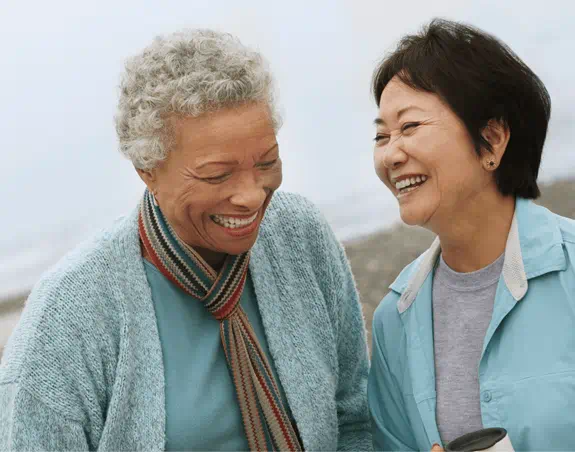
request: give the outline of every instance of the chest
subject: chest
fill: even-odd
[[[496,305],[485,336],[476,340],[481,340],[483,352],[477,354],[477,378],[479,382],[479,396],[482,422],[484,427],[506,427],[516,449],[533,449],[546,450],[575,448],[575,422],[570,414],[575,410],[575,314],[573,294],[565,290],[565,285],[546,279],[560,277],[560,273],[551,273],[531,281],[526,296],[504,315]],[[435,377],[433,372],[421,372],[417,370],[418,353],[415,348],[405,347],[406,360],[399,366],[397,376],[401,379],[406,409],[419,442],[426,445],[428,432],[435,430]],[[426,401],[417,389],[423,387],[429,388]],[[426,418],[422,413],[429,412]]]
[[[221,343],[220,323],[207,311],[200,301],[179,290],[151,267],[148,273],[157,320],[164,365],[166,410],[166,450],[248,450],[248,446],[234,384]],[[247,316],[270,366],[279,390],[283,405],[290,410],[268,346],[266,333],[263,327],[251,278],[248,277],[239,303]]]
[[[230,408],[229,372],[221,358],[220,343],[217,323],[201,331],[190,318],[174,312],[155,315],[151,292],[149,305],[154,324],[141,324],[141,316],[131,316],[132,310],[142,309],[142,298],[132,300],[125,321],[126,338],[119,346],[121,358],[117,373],[121,378],[116,379],[108,412],[109,423],[102,436],[101,446],[122,449],[121,445],[130,445],[128,449],[148,447],[151,438],[169,448],[169,436],[171,432],[184,431],[184,438],[193,428],[213,437],[213,430],[227,417],[227,426],[236,425],[239,413]],[[299,284],[288,274],[272,279],[262,272],[252,275],[254,293],[258,302],[251,307],[259,310],[261,324],[257,328],[267,344],[267,352],[273,361],[274,371],[306,449],[335,449],[337,445],[337,421],[336,394],[338,381],[337,366],[337,347],[331,316],[318,284]],[[165,315],[167,330],[184,334],[186,340],[175,334],[168,351],[160,342],[161,315]],[[236,439],[226,443],[222,448],[243,449],[237,442],[237,428],[233,427],[224,433]],[[166,365],[168,353],[176,357],[182,367]],[[170,413],[172,409],[179,420],[170,427]],[[313,281],[313,276],[303,275],[303,279]]]

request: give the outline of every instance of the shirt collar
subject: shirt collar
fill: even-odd
[[[555,214],[527,199],[516,198],[515,211],[506,244],[502,275],[507,288],[517,302],[524,297],[528,288],[528,280],[551,271],[564,270],[567,264],[563,249],[563,239]],[[400,314],[406,311],[414,301],[421,287],[433,269],[441,252],[439,238],[436,238],[428,250],[414,262],[403,271],[391,285],[391,289],[401,294],[397,306]]]

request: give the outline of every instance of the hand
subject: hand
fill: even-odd
[[[441,452],[445,450],[438,444],[434,444],[431,450],[431,452]]]

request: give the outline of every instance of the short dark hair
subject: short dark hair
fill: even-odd
[[[378,108],[383,90],[394,76],[413,89],[437,94],[463,122],[475,144],[475,151],[480,157],[482,148],[491,153],[492,149],[481,133],[491,120],[497,120],[510,129],[510,140],[501,162],[494,175],[498,189],[502,194],[534,199],[540,196],[537,179],[551,111],[551,99],[545,86],[535,73],[506,45],[493,36],[469,25],[441,19],[434,19],[418,34],[403,37],[394,51],[383,59],[374,72],[372,84],[372,90]]]

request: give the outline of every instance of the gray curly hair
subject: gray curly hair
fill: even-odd
[[[273,81],[266,62],[259,53],[245,46],[232,35],[205,29],[194,29],[159,37],[139,54],[127,60],[124,74],[120,84],[120,97],[115,121],[121,152],[139,169],[150,170],[166,158],[173,141],[171,118],[175,116],[198,116],[205,113],[253,102],[268,102],[276,131],[281,127],[281,118],[275,107]]]

